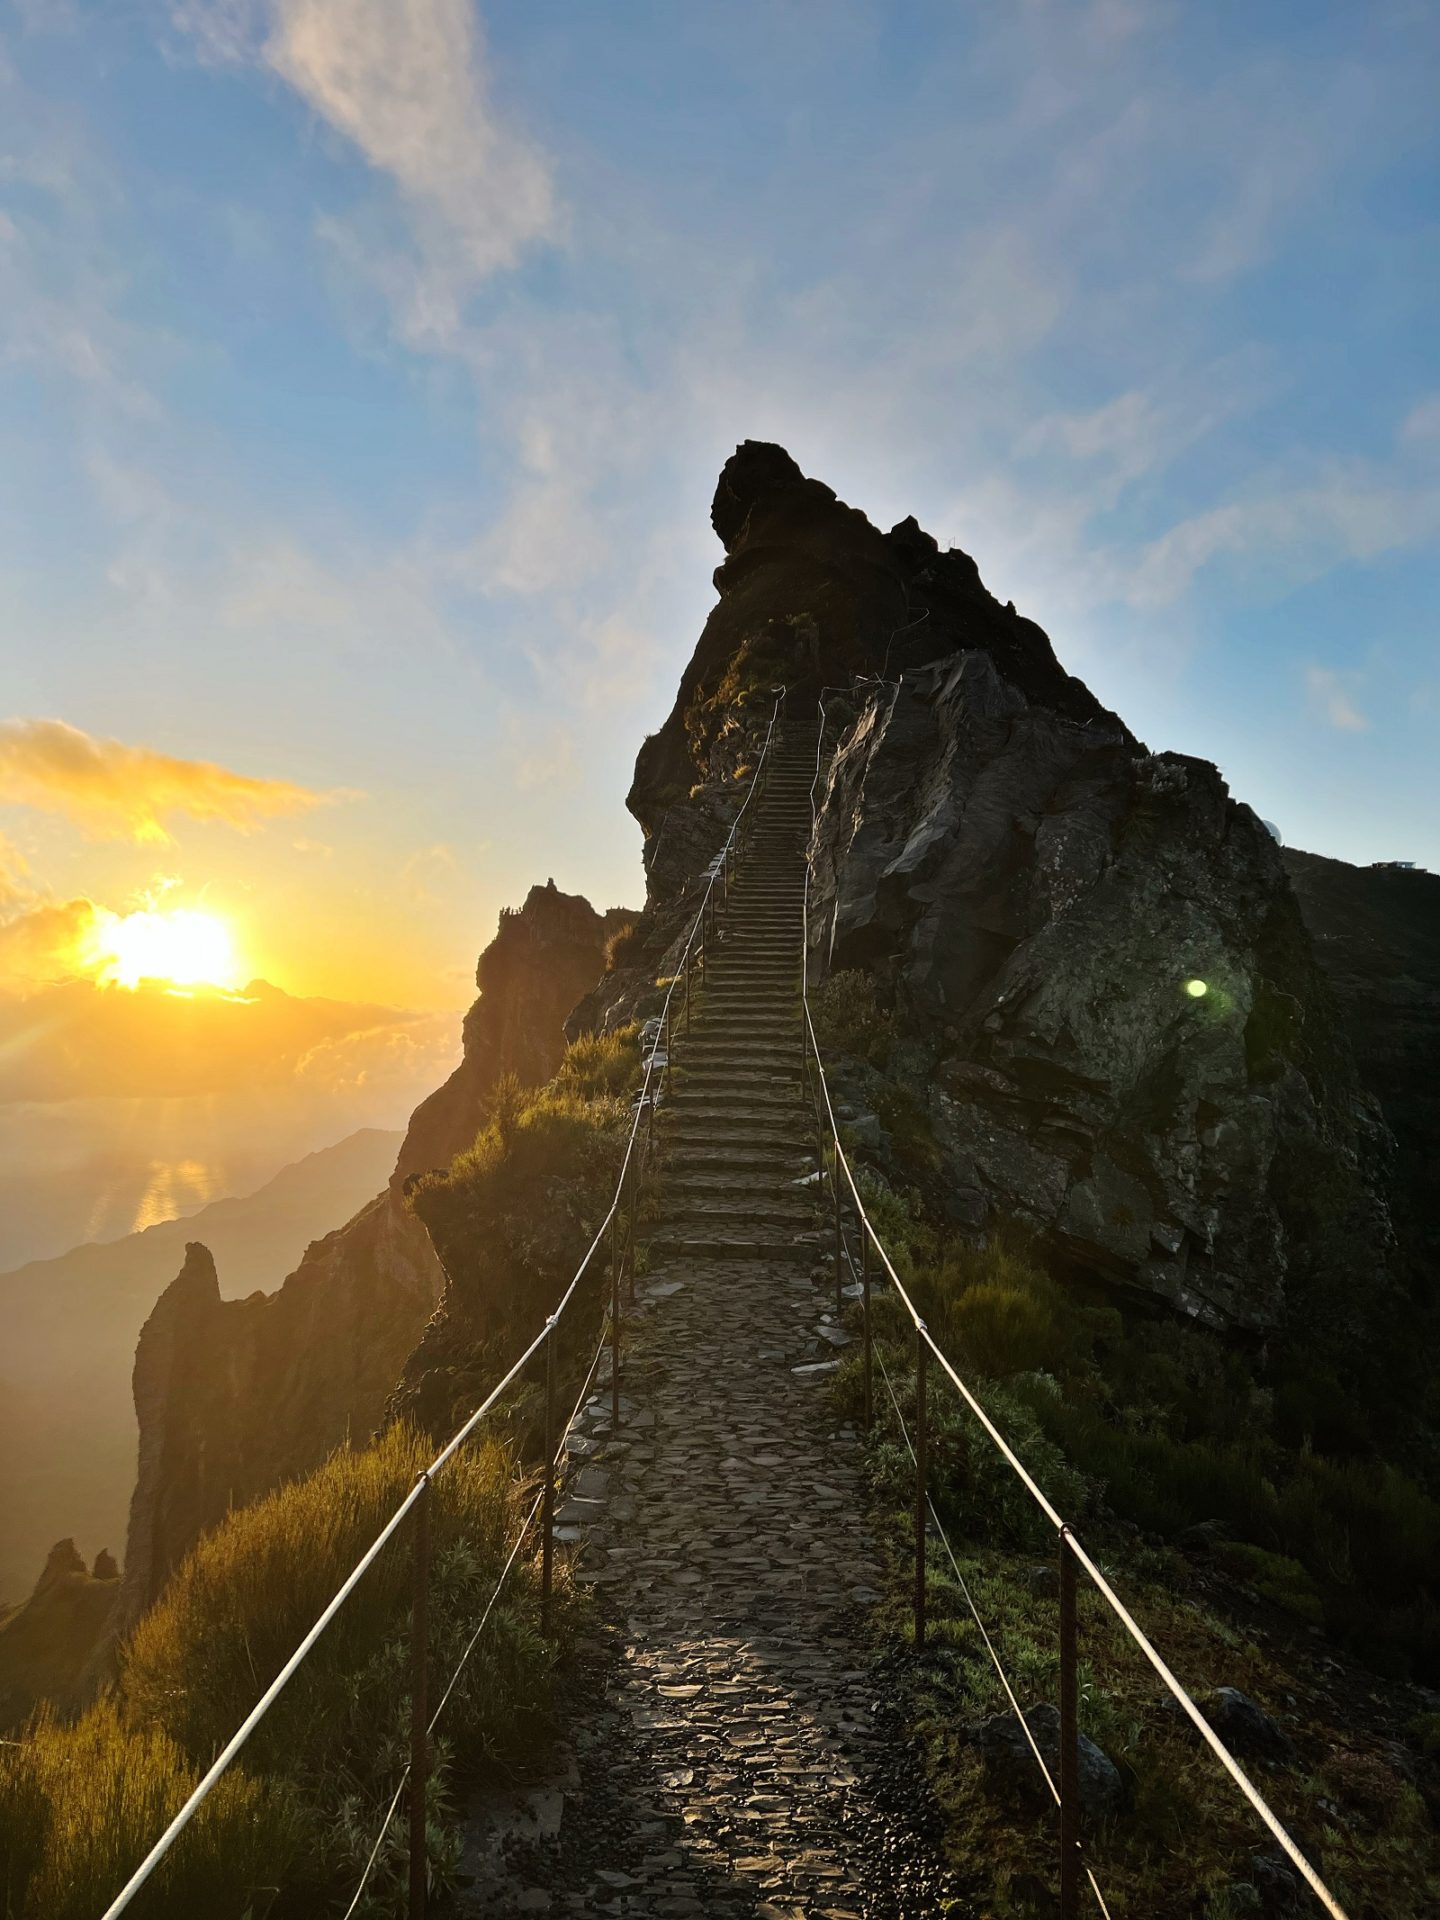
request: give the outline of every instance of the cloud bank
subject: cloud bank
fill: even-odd
[[[165,818],[179,813],[201,821],[218,821],[247,832],[270,818],[304,812],[334,798],[286,780],[246,776],[211,762],[184,759],[112,739],[94,737],[58,719],[22,719],[0,723],[0,801],[60,813],[97,838],[128,838],[140,844],[171,844]]]

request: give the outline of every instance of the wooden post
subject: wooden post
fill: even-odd
[[[915,1490],[915,1542],[914,1641],[917,1650],[924,1648],[926,1636],[926,1544],[928,1524],[927,1416],[927,1348],[924,1326],[922,1322],[916,1329]]]
[[[556,1379],[555,1350],[557,1323],[553,1315],[549,1322],[545,1350],[545,1462],[541,1522],[542,1545],[541,1606],[541,1631],[546,1634],[550,1632],[553,1583],[554,1503],[558,1435],[556,1429]]]
[[[429,1767],[428,1719],[428,1591],[430,1552],[429,1514],[430,1486],[428,1472],[419,1473],[420,1493],[415,1506],[412,1607],[412,1687],[410,1744],[409,1813],[409,1920],[424,1920],[427,1895],[426,1796]]]
[[[862,1259],[863,1388],[864,1402],[864,1422],[866,1433],[870,1432],[873,1424],[873,1354],[871,1309],[869,1236],[861,1222],[860,1231]]]
[[[620,1228],[618,1209],[612,1224],[611,1351],[612,1367],[612,1433],[618,1432],[620,1424],[621,1313],[620,1266],[618,1255],[618,1239]]]
[[[843,1275],[844,1253],[840,1178],[841,1174],[841,1159],[838,1139],[834,1146],[832,1166],[832,1178],[834,1209],[835,1302],[837,1319],[843,1310]]]
[[[1068,1528],[1062,1528],[1059,1537],[1060,1692],[1060,1920],[1078,1920],[1081,1874],[1080,1843],[1077,1618],[1075,1565],[1068,1541]]]

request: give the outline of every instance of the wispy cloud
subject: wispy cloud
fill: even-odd
[[[1370,721],[1354,704],[1350,691],[1359,684],[1359,675],[1313,665],[1306,669],[1306,682],[1311,708],[1326,720],[1331,726],[1340,730],[1361,732],[1370,730]]]
[[[1263,497],[1213,508],[1180,521],[1162,536],[1127,555],[1113,551],[1097,554],[1093,572],[1101,598],[1110,597],[1144,610],[1172,605],[1188,592],[1203,569],[1222,559],[1245,568],[1260,591],[1287,591],[1348,561],[1366,562],[1428,541],[1440,534],[1440,488],[1413,485],[1397,472],[1357,467],[1333,472],[1316,485],[1283,488]]]
[[[528,247],[558,235],[562,217],[549,159],[496,104],[480,20],[470,0],[182,0],[172,15],[208,58],[265,64],[395,187],[409,232],[408,258],[373,243],[362,227],[330,217],[322,227],[391,298],[403,334],[415,345],[452,343],[462,326],[464,304],[477,285],[496,271],[514,266]]]
[[[321,793],[287,780],[244,775],[211,762],[186,759],[92,735],[57,719],[23,719],[0,723],[0,801],[63,814],[97,837],[131,839],[138,843],[169,843],[166,819],[179,813],[201,821],[219,821],[245,832],[272,818],[302,812],[341,796]]]

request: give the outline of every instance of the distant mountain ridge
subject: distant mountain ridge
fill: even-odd
[[[352,1216],[387,1184],[403,1135],[367,1127],[288,1166],[252,1194],[212,1202],[197,1212],[112,1241],[86,1244],[0,1275],[0,1456],[11,1464],[0,1478],[0,1595],[16,1598],[29,1589],[48,1550],[59,1536],[72,1533],[92,1554],[103,1546],[121,1552],[135,1470],[136,1430],[130,1375],[139,1329],[183,1259],[186,1241],[201,1234],[217,1255],[228,1293],[245,1295],[297,1266],[306,1246]]]

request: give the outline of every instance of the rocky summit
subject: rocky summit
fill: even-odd
[[[628,803],[644,832],[645,905],[623,912],[537,885],[481,957],[460,1068],[416,1111],[388,1187],[271,1293],[223,1302],[208,1249],[196,1243],[142,1331],[134,1374],[141,1456],[118,1620],[133,1623],[206,1528],[376,1430],[448,1436],[536,1336],[608,1220],[643,1056],[666,1070],[636,1142],[642,1172],[549,1347],[568,1408],[557,1538],[566,1581],[591,1593],[563,1680],[562,1739],[502,1808],[481,1798],[455,1832],[456,1911],[864,1916],[979,1910],[1054,1911],[1033,1859],[1048,1805],[1029,1764],[1059,1750],[1050,1653],[1056,1568],[1035,1565],[1031,1509],[942,1392],[929,1487],[938,1653],[910,1659],[915,1494],[907,1445],[918,1400],[909,1325],[882,1305],[873,1433],[854,1357],[861,1287],[836,1248],[805,1043],[804,981],[847,1150],[920,1299],[1039,1473],[1171,1623],[1207,1713],[1265,1768],[1287,1819],[1311,1818],[1307,1767],[1328,1782],[1306,1844],[1383,1883],[1407,1917],[1435,1849],[1415,1839],[1440,1786],[1392,1729],[1434,1696],[1398,1692],[1404,1675],[1440,1679],[1433,1573],[1440,1518],[1428,1488],[1439,1426],[1423,1357],[1436,1332],[1435,1242],[1428,1201],[1440,984],[1440,882],[1289,852],[1207,762],[1148,748],[1061,665],[1045,633],[987,592],[974,560],[906,521],[883,533],[775,446],[746,441],[725,465],[714,498],[718,596],[663,726],[640,747]],[[1147,1671],[1129,1678],[1087,1614],[1096,1735],[1081,1746],[1081,1807],[1129,1911],[1174,1911],[1235,1838]],[[542,1381],[525,1377],[493,1422],[529,1499],[547,1422]],[[966,1567],[1008,1653],[1026,1647],[1021,1725],[971,1636]],[[1225,1888],[1226,1912],[1261,1911],[1295,1882],[1267,1853]],[[703,974],[686,946],[721,846],[754,802],[706,933]],[[594,1337],[626,1277],[620,1393]],[[1366,1856],[1345,1793],[1414,1844]],[[1389,1665],[1394,1693],[1341,1676],[1329,1645]],[[49,1583],[109,1601],[71,1554]],[[502,1661],[550,1644],[511,1620]],[[666,992],[686,980],[685,1017],[663,1027]],[[1172,1846],[1180,1805],[1199,1865]]]

